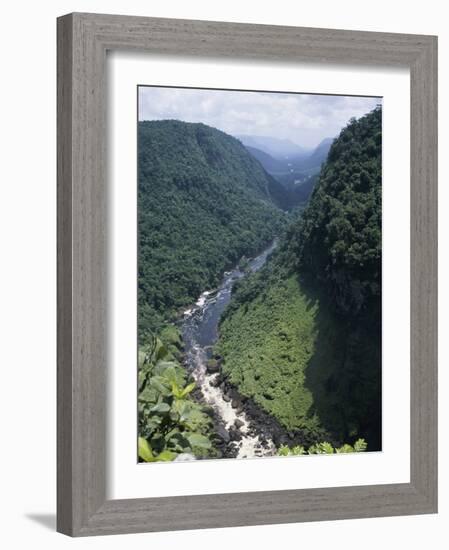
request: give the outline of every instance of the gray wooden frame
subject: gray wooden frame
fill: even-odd
[[[219,527],[430,513],[437,511],[437,37],[430,36],[287,27],[75,13],[58,18],[58,482],[57,531],[74,536]],[[120,500],[107,500],[105,467],[107,346],[106,341],[107,307],[106,269],[107,219],[105,60],[108,49],[180,55],[399,66],[409,67],[411,72],[411,477],[411,483],[349,487]]]

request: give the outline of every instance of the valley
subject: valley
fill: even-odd
[[[294,171],[302,165],[304,182],[289,181],[281,160],[238,139],[205,125],[169,120],[139,123],[139,426],[142,460],[187,460],[195,458],[238,458],[321,452],[351,452],[363,450],[381,449],[381,266],[381,109],[376,109],[358,120],[351,120],[338,137],[296,160]]]
[[[334,138],[325,138],[313,149],[302,148],[289,141],[257,136],[237,136],[251,155],[260,162],[264,169],[283,186],[288,196],[284,204],[287,210],[300,206],[304,206],[307,202],[317,181],[321,167],[326,160]]]

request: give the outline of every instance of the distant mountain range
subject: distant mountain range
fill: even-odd
[[[280,160],[286,160],[294,158],[307,158],[312,152],[312,150],[300,146],[288,139],[281,139],[265,136],[239,135],[235,136],[246,146],[252,147],[263,151],[269,155]]]
[[[282,184],[288,191],[293,193],[290,197],[290,204],[306,202],[312,192],[322,165],[326,160],[334,138],[325,138],[313,149],[309,150],[301,147],[289,140],[283,140],[262,136],[255,136],[241,135],[237,137],[253,157],[258,160],[265,170]]]
[[[273,175],[278,176],[290,174],[295,174],[297,179],[304,179],[300,176],[306,176],[313,175],[319,172],[322,164],[326,160],[333,138],[324,138],[315,149],[308,149],[301,147],[289,140],[283,140],[262,136],[252,136],[242,135],[236,136],[253,156],[260,162],[267,172]]]

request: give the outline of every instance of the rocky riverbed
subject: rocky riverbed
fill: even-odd
[[[203,292],[196,303],[183,314],[182,333],[185,346],[184,361],[185,367],[195,380],[197,386],[192,395],[195,399],[209,407],[215,430],[215,445],[222,458],[245,458],[273,456],[280,445],[301,442],[300,434],[289,433],[271,416],[263,411],[250,399],[241,395],[223,372],[221,357],[213,355],[213,346],[217,340],[220,317],[230,300],[233,284],[248,273],[260,269],[275,246],[275,242],[255,258],[245,262],[245,272],[237,268],[224,274],[223,281],[219,288]]]
[[[220,363],[217,359],[217,365],[211,373],[207,367],[207,352],[199,347],[195,347],[189,353],[188,367],[195,363],[195,367],[191,372],[197,384],[197,388],[194,393],[195,399],[211,407],[211,415],[213,419],[215,431],[215,445],[219,452],[219,456],[225,458],[249,458],[259,456],[272,456],[276,451],[276,446],[273,440],[272,430],[266,424],[262,426],[262,422],[256,422],[254,414],[256,411],[254,405],[247,399],[239,394],[229,383],[224,374],[215,371],[220,369]]]

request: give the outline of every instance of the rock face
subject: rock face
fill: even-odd
[[[234,428],[231,427],[230,431],[229,429],[229,434],[231,441],[239,441],[242,439],[242,435],[239,431]]]
[[[218,426],[216,429],[216,433],[219,439],[223,441],[225,443],[229,443],[231,439],[230,436],[229,432],[222,426]]]

